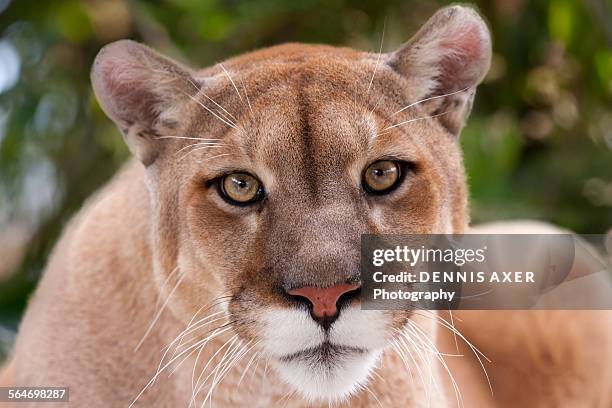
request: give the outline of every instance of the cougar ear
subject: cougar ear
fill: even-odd
[[[120,40],[102,48],[95,59],[91,73],[91,79],[96,96],[106,114],[115,122],[120,129],[131,152],[146,165],[153,163],[158,156],[160,147],[158,138],[159,130],[166,125],[171,126],[178,118],[181,104],[187,100],[189,94],[195,94],[198,86],[192,78],[191,71],[145,46],[130,40]]]
[[[458,134],[463,126],[470,111],[476,87],[481,81],[489,69],[491,56],[491,37],[486,23],[474,9],[464,6],[450,6],[437,11],[414,36],[398,50],[391,54],[387,63],[409,81],[411,96],[419,100],[444,95],[449,96],[431,99],[426,105],[432,115],[439,114],[438,119],[452,134]]]

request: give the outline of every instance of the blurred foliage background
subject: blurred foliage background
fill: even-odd
[[[109,179],[128,154],[116,128],[103,114],[93,96],[89,80],[91,62],[102,45],[121,38],[133,38],[194,66],[206,66],[242,52],[288,41],[329,43],[376,51],[385,26],[384,50],[391,51],[407,39],[444,1],[421,0],[250,0],[176,0],[154,1],[120,0],[0,0],[0,343],[8,344],[29,296],[64,225],[92,192]],[[493,67],[479,93],[471,119],[462,136],[471,186],[473,220],[480,221],[520,217],[543,219],[583,233],[603,233],[612,225],[612,4],[609,0],[555,1],[499,0],[475,2],[492,27],[494,39]]]

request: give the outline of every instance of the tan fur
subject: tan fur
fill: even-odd
[[[486,388],[477,361],[448,361],[459,371],[464,373],[463,384],[469,386],[477,383],[480,388],[471,393],[480,406],[483,400],[495,406],[510,407],[612,407],[612,367],[609,363],[612,353],[612,313],[604,310],[556,310],[502,311],[458,311],[453,313],[456,327],[493,361],[486,366],[494,392],[494,399],[481,391]],[[486,234],[561,234],[569,231],[541,222],[525,221],[487,223],[470,229],[471,233]],[[592,256],[577,251],[569,276],[582,276],[592,272]],[[456,353],[450,333],[441,333],[440,343],[447,343],[440,349]],[[609,294],[612,289],[612,283],[609,278],[600,281]],[[469,353],[463,343],[461,352]]]
[[[235,332],[246,345],[262,339],[265,325],[260,322],[268,310],[296,310],[295,305],[282,292],[295,286],[325,286],[357,278],[361,233],[461,233],[468,226],[467,189],[457,137],[470,109],[475,89],[489,67],[490,43],[487,27],[472,9],[457,6],[440,10],[409,43],[396,52],[381,55],[325,46],[290,44],[257,51],[197,72],[175,63],[138,44],[122,41],[102,49],[91,72],[94,89],[105,112],[116,122],[135,157],[72,221],[56,248],[21,325],[13,358],[14,384],[69,386],[72,406],[128,406],[154,375],[166,346],[176,338],[202,308],[217,300],[228,313],[230,330],[212,339],[198,356],[192,355],[169,377],[165,371],[137,400],[137,406],[173,407],[190,405],[193,366],[201,369],[206,361],[218,362],[224,354],[215,354]],[[454,407],[455,395],[441,388],[446,375],[429,353],[409,362],[410,374],[398,355],[386,349],[365,390],[354,392],[343,405],[354,407],[391,406],[420,407]],[[311,403],[282,381],[264,359],[238,383],[255,348],[215,387],[212,406],[327,406],[327,401]],[[366,197],[360,187],[364,166],[386,156],[414,163],[404,183],[389,196]],[[264,202],[248,208],[233,207],[220,198],[212,179],[235,170],[251,172],[262,181],[267,195]],[[385,329],[372,334],[389,343],[408,321],[418,325],[433,342],[439,329],[433,314],[389,310],[378,315]],[[482,375],[472,370],[473,362],[468,356],[457,370],[470,379],[465,401],[483,398]],[[464,330],[488,344],[486,316]],[[515,406],[502,380],[513,376],[509,373],[499,381],[500,406]],[[215,148],[188,148],[199,140],[189,138],[217,139]],[[550,381],[543,375],[533,381],[546,381],[552,395],[566,383]],[[538,361],[547,343],[539,343],[527,360]],[[144,340],[150,322],[167,299],[167,305]],[[581,347],[580,331],[564,347]],[[586,380],[586,371],[576,378],[578,389]],[[402,111],[405,106],[423,99],[429,100]],[[359,306],[356,299],[345,307]]]

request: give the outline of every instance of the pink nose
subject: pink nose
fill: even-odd
[[[312,305],[312,312],[314,316],[320,319],[324,319],[327,317],[334,317],[337,313],[337,302],[341,296],[349,292],[359,289],[361,285],[358,283],[350,283],[348,284],[339,284],[325,288],[311,287],[303,287],[294,289],[288,292],[291,295],[306,298]]]

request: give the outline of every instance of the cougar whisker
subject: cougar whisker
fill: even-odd
[[[405,110],[418,105],[422,103],[437,99],[455,95],[466,91],[470,88],[468,87],[464,88],[456,91],[444,94],[425,98],[418,101],[412,103],[391,114],[391,116],[393,116]]]
[[[462,333],[453,326],[444,318],[436,314],[431,313],[430,315],[422,314],[422,316],[433,318],[438,324],[447,329],[458,336],[470,349],[477,359],[484,374],[487,380],[487,381],[491,395],[493,395],[493,391],[489,376],[487,371],[482,360],[483,357],[487,362],[491,363],[491,360],[483,353],[470,342],[465,337]]]
[[[204,92],[203,93],[202,87],[200,87],[196,84],[195,84],[191,78],[187,78],[188,82],[194,87],[196,91],[196,95],[199,93],[201,93],[208,99],[221,109],[231,118],[235,121],[237,121],[236,120],[235,116],[231,114],[228,110],[218,103]],[[229,118],[228,121],[230,121]]]
[[[448,110],[440,113],[411,119],[392,125],[388,126],[381,131],[381,132],[376,135],[376,137],[381,136],[385,134],[390,130],[397,127],[414,122],[423,120],[432,119],[449,113],[453,111],[452,110]]]
[[[179,269],[178,265],[168,274],[164,280],[164,281],[161,286],[160,291],[157,295],[156,301],[155,310],[160,306],[162,297],[162,293],[165,289],[169,281]]]
[[[433,387],[434,392],[441,393],[443,392],[435,378],[435,373],[433,372],[433,368],[431,364],[431,360],[424,355],[420,350],[424,350],[423,345],[423,341],[419,337],[415,335],[414,338],[407,333],[406,332],[407,327],[404,327],[403,330],[399,330],[398,334],[404,338],[408,343],[412,345],[415,352],[420,359],[427,367],[429,376],[428,375],[429,382]],[[431,353],[435,355],[437,353],[433,352]]]
[[[243,99],[234,82],[228,71],[225,68],[222,63],[219,63],[220,66],[230,81],[236,92],[239,97],[240,100],[244,103]]]
[[[181,335],[181,339],[178,345],[175,346],[175,352],[177,352],[188,346],[192,341],[198,341],[202,337],[202,333],[193,337],[186,341],[182,340],[189,334],[201,329],[213,323],[217,322],[221,320],[227,320],[227,316],[222,316],[199,324],[189,329],[186,333]],[[206,329],[208,330],[205,334],[209,333],[216,329]],[[224,324],[217,328],[223,328]]]
[[[406,332],[406,326],[398,332],[404,338],[406,342],[412,346],[412,350],[416,353],[417,356],[424,365],[427,370],[427,376],[428,382],[435,395],[443,392],[439,385],[435,378],[435,373],[434,373],[431,360],[424,354],[422,352],[419,346],[422,342],[422,340],[414,338],[407,333]]]
[[[437,351],[437,347],[435,345],[423,331],[420,327],[413,322],[409,320],[408,325],[413,328],[413,334],[422,341],[426,341],[433,347],[435,351],[434,355],[437,359],[442,365],[449,376],[454,389],[457,402],[460,407],[464,406],[463,398],[461,392],[457,383],[450,369],[441,354]],[[420,332],[420,335],[416,332]]]
[[[462,333],[453,326],[444,318],[427,310],[419,310],[422,312],[430,312],[429,317],[437,320],[439,324],[457,334],[472,350],[477,356],[480,356],[490,363],[492,361],[483,353],[464,337]],[[421,315],[424,316],[429,316],[427,315]]]
[[[199,100],[190,94],[183,91],[180,91],[198,104],[200,106],[203,108],[219,120],[228,126],[232,128],[237,129],[235,124],[232,122],[225,119],[216,113],[211,109],[204,104]]]
[[[128,408],[131,408],[137,401],[140,397],[155,381],[163,371],[175,361],[189,351],[206,341],[209,339],[204,339],[184,350],[177,355],[173,357],[170,361],[165,364],[159,369],[157,371],[154,375],[138,394],[129,406]],[[229,330],[228,328],[222,332]],[[222,334],[220,332],[215,335]]]
[[[202,147],[206,146],[212,148],[223,148],[228,146],[226,144],[222,144],[207,142],[202,142],[200,143],[196,143],[190,144],[179,149],[175,152],[175,156],[182,152],[190,148],[197,147]]]
[[[154,139],[182,139],[193,140],[210,141],[212,142],[217,141],[221,141],[221,139],[215,138],[206,138],[194,137],[178,136],[167,135],[163,136],[159,136]]]
[[[242,374],[241,375],[237,384],[237,386],[238,388],[244,379],[249,369],[254,361],[260,354],[260,352],[255,352],[250,359],[247,364]]]
[[[229,371],[237,365],[242,359],[246,355],[258,344],[256,343],[251,346],[252,340],[243,345],[231,356],[224,365],[221,371],[213,378],[211,386],[202,406],[209,400],[212,406],[212,396],[215,389],[217,385],[221,383]]]
[[[170,299],[182,281],[185,276],[181,275],[178,280],[176,284],[172,290],[167,297],[161,308],[157,311],[147,329],[142,337],[136,346],[134,352],[138,351],[138,350],[144,342],[147,337],[153,328],[155,324],[159,319],[162,313],[166,307]],[[179,268],[177,267],[175,270]]]
[[[291,389],[285,393],[278,401],[276,401],[275,405],[279,404],[279,403],[283,402],[282,408],[285,408],[287,405],[289,401],[297,392],[294,390]]]
[[[189,408],[194,402],[195,404],[195,399],[201,388],[201,384],[204,385],[200,381],[202,378],[208,367],[213,361],[226,347],[228,348],[223,355],[226,355],[230,348],[238,339],[238,334],[235,334],[214,352],[201,371],[195,383],[195,389],[192,390],[192,397],[189,404]],[[208,379],[210,377],[206,377],[204,380]]]
[[[248,94],[247,89],[242,78],[242,76],[239,76],[239,79],[243,88],[247,102],[249,109],[252,115],[254,115],[254,113],[251,104],[250,99]]]
[[[204,150],[209,148],[211,146],[205,146],[203,147],[199,147],[195,148],[188,152],[177,160],[177,162],[181,162],[182,161],[187,157],[196,151]],[[221,157],[232,155],[232,153],[224,153],[226,154],[221,154],[206,158],[208,159],[206,160],[210,160]]]
[[[382,55],[382,51],[385,34],[386,24],[386,18],[383,24],[383,30],[382,32],[380,45],[377,59],[374,70],[367,89],[366,93],[366,97],[368,96],[374,80]]]
[[[185,349],[172,356],[168,363],[161,365],[165,359],[165,356],[168,350],[164,354],[160,363],[160,367],[159,365],[157,375],[163,371],[171,364],[186,353],[187,351],[191,351],[186,355],[188,356],[192,355],[201,345],[206,345],[209,341],[213,339],[217,336],[228,331],[230,329],[224,329],[222,330],[217,328],[208,332],[209,333],[206,337],[199,340]]]
[[[230,118],[226,117],[226,118],[229,122],[233,120],[232,124],[233,122],[235,125],[237,120],[235,116],[228,111],[222,106],[204,92],[201,92],[206,98],[212,102],[224,112]],[[232,120],[229,119],[231,118]]]
[[[426,395],[426,398],[428,402],[428,406],[431,406],[431,397],[429,393],[429,388],[426,383],[421,369],[419,364],[418,364],[405,340],[401,336],[395,340],[398,345],[397,351],[406,367],[410,370],[410,364],[406,361],[404,353],[407,353],[410,359],[414,365],[416,369]]]
[[[377,403],[379,407],[383,408],[383,406],[381,402],[374,392],[366,385],[368,384],[365,384],[361,387],[365,390],[374,398]]]

